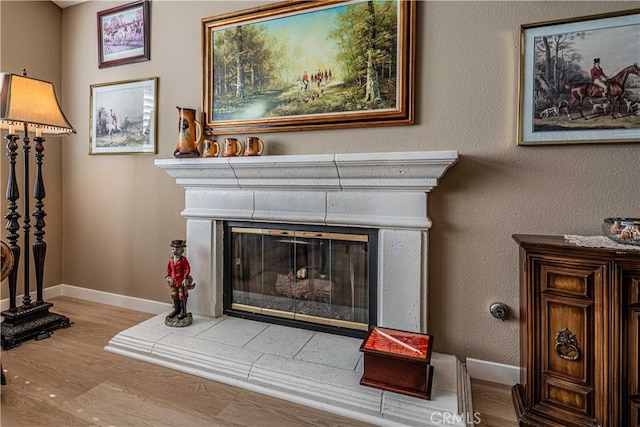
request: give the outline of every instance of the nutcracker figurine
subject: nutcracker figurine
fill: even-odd
[[[166,316],[165,323],[168,326],[174,326],[178,327],[187,326],[192,323],[192,314],[187,312],[187,307],[188,291],[194,288],[195,284],[190,274],[190,266],[187,259],[183,254],[187,243],[183,240],[172,240],[171,245],[172,255],[168,262],[165,279],[171,290],[171,297],[173,301],[174,307],[173,311]]]

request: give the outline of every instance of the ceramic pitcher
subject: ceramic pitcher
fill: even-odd
[[[202,140],[203,136],[202,127],[201,123],[195,118],[196,110],[187,108],[177,107],[178,111],[178,141],[174,153],[174,157],[178,158],[193,157],[200,157],[198,146]]]

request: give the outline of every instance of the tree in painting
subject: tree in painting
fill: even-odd
[[[246,120],[299,115],[354,112],[395,108],[398,52],[397,38],[398,26],[398,1],[376,0],[350,3],[325,9],[212,31],[212,72],[210,84],[213,97],[213,120]]]

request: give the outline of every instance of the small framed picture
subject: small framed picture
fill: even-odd
[[[632,142],[640,142],[640,42],[640,9],[548,22],[521,26],[520,98],[518,125],[518,145],[533,145]]]
[[[156,136],[157,116],[157,100],[156,96],[158,77],[90,85],[90,154],[157,154]]]
[[[142,0],[102,11],[97,13],[98,36],[99,68],[150,60],[149,37],[150,33],[149,22],[149,0]]]

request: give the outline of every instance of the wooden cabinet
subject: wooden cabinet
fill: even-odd
[[[520,246],[520,348],[521,368],[520,383],[513,387],[512,394],[520,426],[559,426],[640,427],[640,251],[582,247],[567,243],[562,236],[514,235],[514,239]]]

